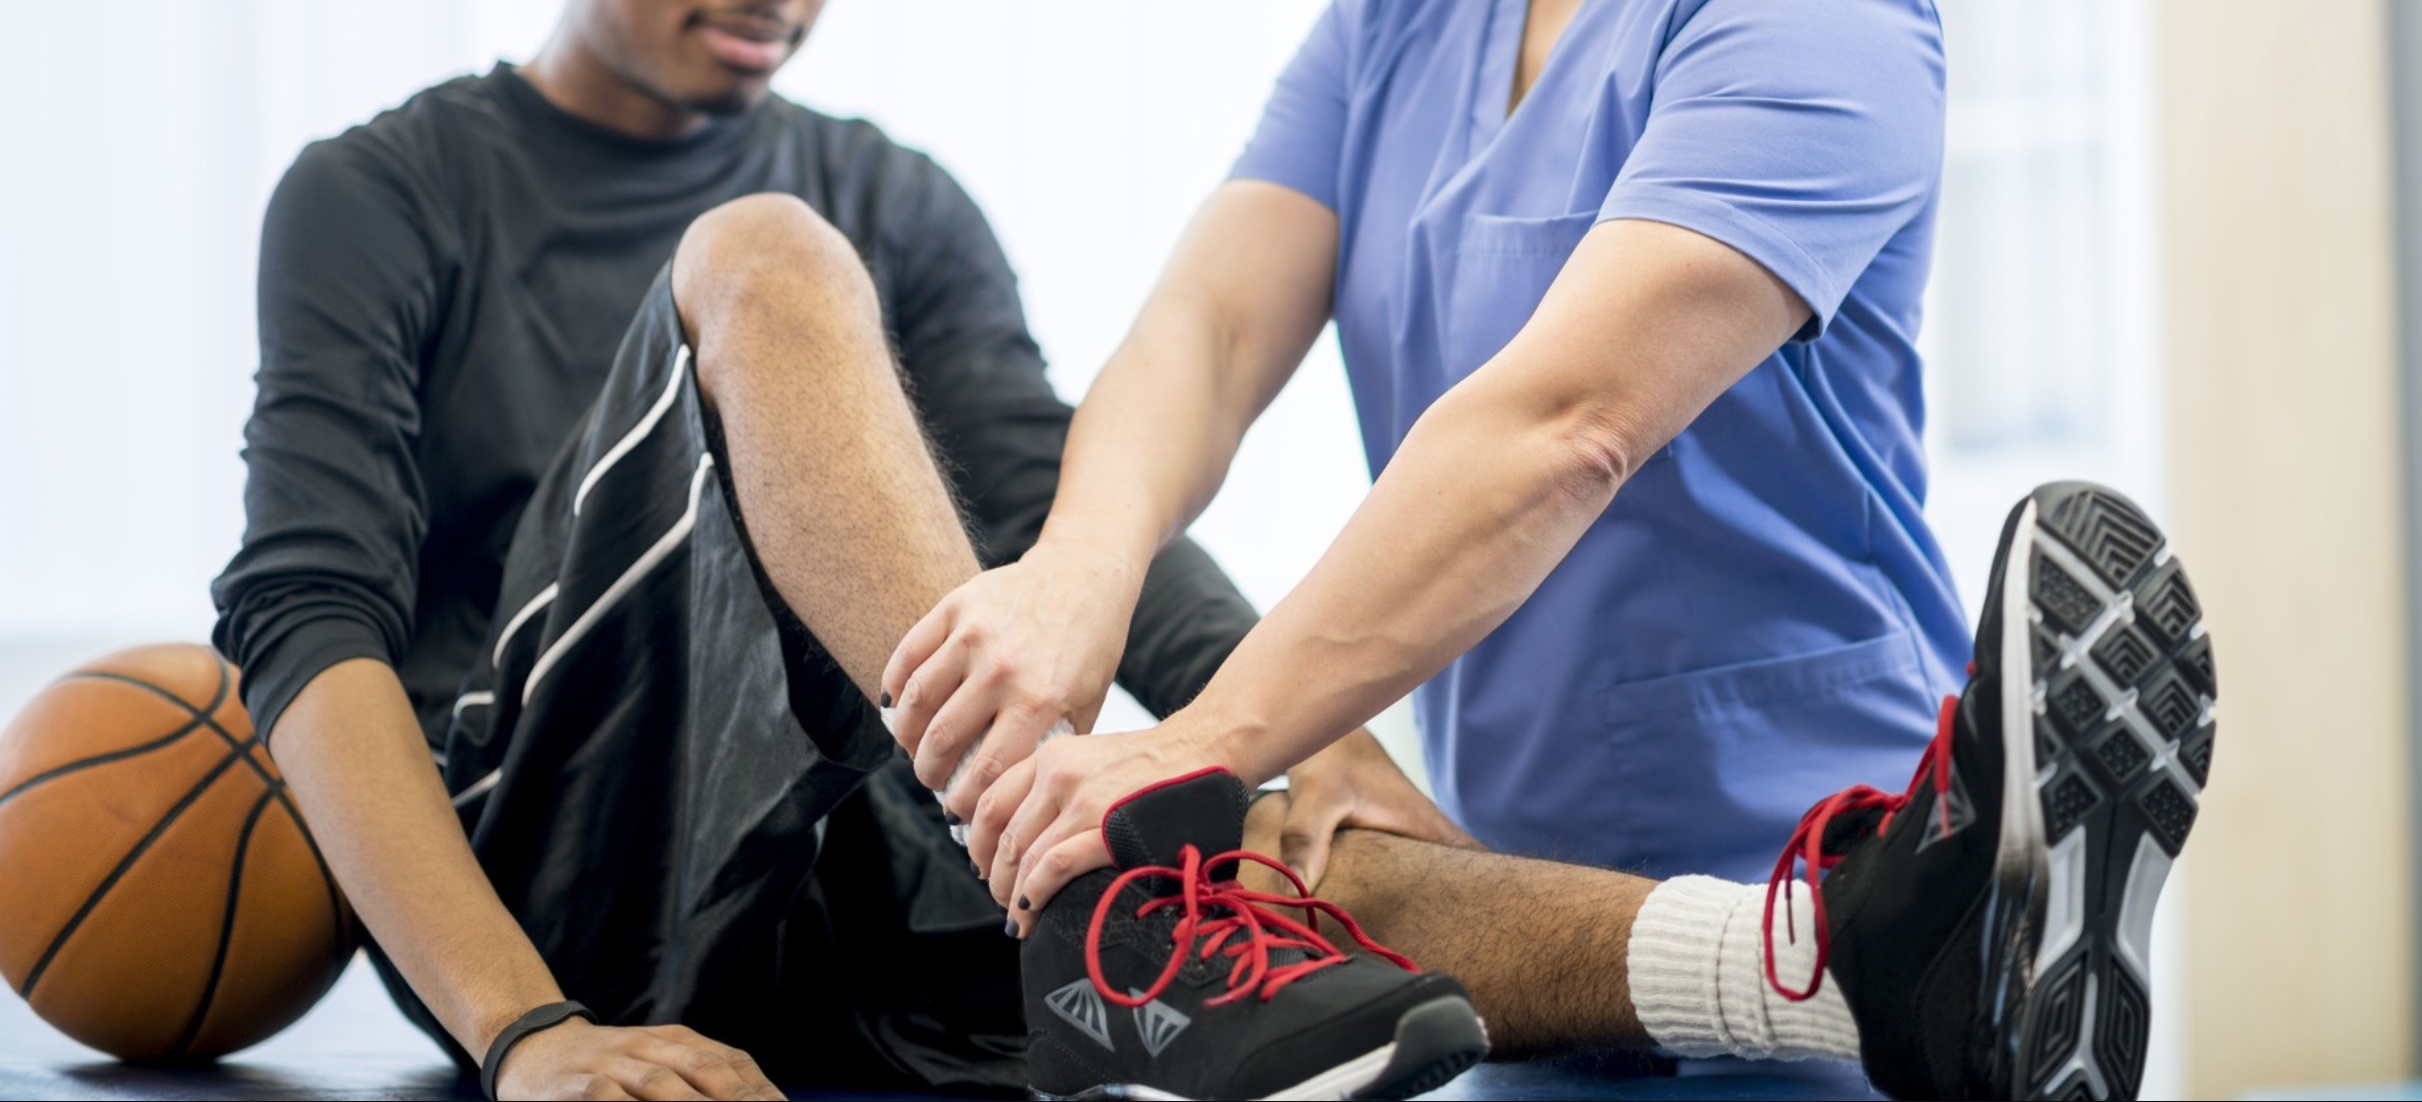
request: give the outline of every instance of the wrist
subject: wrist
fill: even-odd
[[[1140,591],[1145,575],[1159,550],[1159,541],[1150,535],[1122,526],[1091,523],[1075,518],[1063,519],[1054,514],[1024,558],[1054,558],[1086,564],[1087,568],[1120,585],[1130,597]]]
[[[565,1000],[564,993],[550,981],[543,988],[524,986],[514,991],[483,998],[470,1012],[468,1036],[459,1032],[456,1037],[475,1058],[486,1052],[502,1032],[533,1009]]]
[[[501,1099],[505,1096],[500,1087],[500,1081],[506,1061],[522,1043],[535,1034],[552,1030],[579,1028],[579,1023],[596,1024],[595,1014],[576,1001],[558,1001],[535,1007],[505,1027],[492,1041],[480,1061],[482,1094],[489,1099]]]
[[[1269,723],[1223,704],[1208,690],[1193,703],[1169,718],[1164,727],[1172,728],[1189,747],[1191,756],[1228,769],[1237,774],[1251,790],[1284,773],[1292,763],[1270,753]]]

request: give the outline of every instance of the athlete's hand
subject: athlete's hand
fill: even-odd
[[[784,1099],[749,1055],[678,1025],[629,1028],[599,1026],[577,1018],[527,1036],[509,1050],[496,1080],[500,1099]]]
[[[1190,735],[1183,711],[1149,731],[1055,739],[1009,770],[982,797],[969,821],[969,850],[979,868],[989,869],[988,884],[1025,936],[1045,903],[1072,879],[1111,863],[1098,828],[1111,805],[1144,787],[1211,766],[1228,767],[1212,751],[1209,741]]]
[[[919,781],[938,791],[948,784],[943,806],[962,819],[972,819],[978,799],[1007,770],[1029,756],[1052,724],[1065,717],[1079,733],[1090,731],[1118,666],[1142,578],[1120,558],[1088,547],[1039,543],[1018,562],[985,572],[953,591],[903,637],[886,667],[881,685],[895,703],[894,736],[913,758]],[[964,769],[956,768],[974,746]]]
[[[1450,820],[1437,805],[1421,793],[1367,729],[1358,729],[1289,771],[1287,814],[1281,829],[1280,857],[1316,890],[1323,876],[1336,830],[1348,827],[1373,829],[1460,848],[1486,848]]]

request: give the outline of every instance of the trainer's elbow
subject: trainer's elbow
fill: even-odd
[[[1556,413],[1541,426],[1554,485],[1570,498],[1602,508],[1637,468],[1638,456],[1654,448],[1640,448],[1629,422],[1618,411],[1592,403],[1580,403]]]

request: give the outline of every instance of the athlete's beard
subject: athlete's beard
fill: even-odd
[[[755,106],[767,92],[753,96],[743,91],[735,91],[725,95],[688,101],[682,105],[687,109],[722,118],[742,115]]]

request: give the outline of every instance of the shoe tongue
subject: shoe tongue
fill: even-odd
[[[1249,797],[1239,777],[1227,769],[1210,768],[1144,788],[1123,798],[1106,814],[1101,831],[1114,862],[1122,869],[1150,866],[1181,867],[1183,847],[1191,843],[1206,857],[1241,848],[1244,819]]]
[[[1877,835],[1878,824],[1883,821],[1885,811],[1875,808],[1867,808],[1844,813],[1833,818],[1827,823],[1820,841],[1821,852],[1844,856],[1860,844]]]

